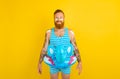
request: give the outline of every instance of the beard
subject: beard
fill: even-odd
[[[64,27],[64,22],[60,21],[56,21],[55,24],[56,28],[60,29]],[[58,22],[62,22],[60,24],[56,23]]]

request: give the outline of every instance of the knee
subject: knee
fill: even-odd
[[[54,74],[49,75],[52,77],[49,79],[58,79],[58,73]]]

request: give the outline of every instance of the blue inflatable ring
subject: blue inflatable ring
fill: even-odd
[[[72,44],[68,44],[70,45],[59,45],[57,46],[49,45],[47,51],[47,56],[44,57],[44,62],[50,66],[57,68],[63,68],[73,65],[76,61],[77,59],[75,55],[74,57],[74,51],[73,53],[74,49]]]

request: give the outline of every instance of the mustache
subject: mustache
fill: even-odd
[[[57,25],[63,25],[64,23],[65,22],[58,21],[54,23]],[[57,23],[60,22],[60,24]]]
[[[58,22],[63,22],[61,21],[55,21]]]

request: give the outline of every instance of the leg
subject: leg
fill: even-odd
[[[50,79],[58,79],[59,69],[52,67],[50,67]]]
[[[54,73],[56,74],[50,74],[50,79],[58,79],[58,73]]]
[[[62,73],[62,79],[70,79],[70,74],[66,74]]]
[[[62,79],[70,79],[70,69],[72,68],[68,67],[66,68],[61,69],[62,75]]]

